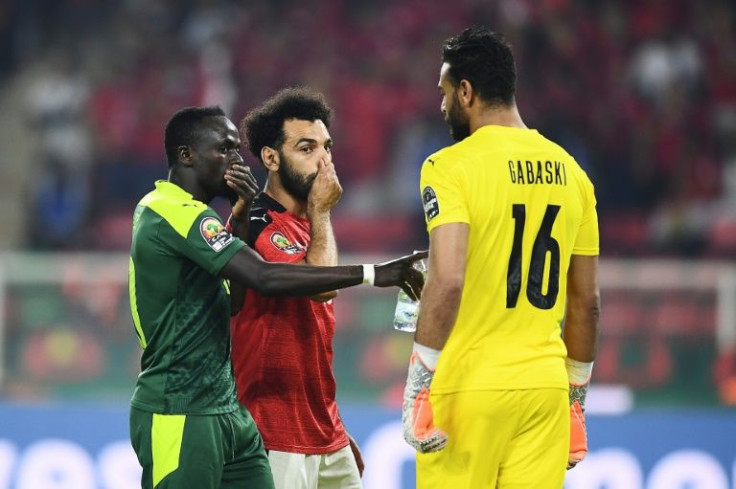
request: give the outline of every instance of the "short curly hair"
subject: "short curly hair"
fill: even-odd
[[[467,80],[483,101],[491,105],[509,106],[513,103],[515,94],[516,74],[514,58],[509,44],[501,34],[495,32],[484,26],[473,26],[466,29],[457,36],[447,39],[442,45],[442,61],[449,64],[448,75],[453,85],[457,86],[463,79]]]
[[[260,159],[262,148],[266,146],[279,149],[285,141],[284,122],[291,119],[313,121],[320,120],[329,128],[332,115],[332,110],[326,102],[324,96],[320,93],[305,87],[290,87],[281,90],[258,107],[249,111],[241,122],[240,127],[242,136],[251,153]]]

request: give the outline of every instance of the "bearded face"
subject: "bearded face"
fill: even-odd
[[[445,119],[450,127],[450,133],[452,138],[456,141],[462,141],[470,135],[470,125],[468,115],[462,112],[457,91],[454,91],[449,109],[446,113]]]
[[[313,183],[317,175],[317,172],[309,174],[301,174],[296,170],[295,166],[283,152],[279,150],[280,165],[278,169],[278,173],[282,184],[286,191],[296,198],[302,201],[306,201]]]

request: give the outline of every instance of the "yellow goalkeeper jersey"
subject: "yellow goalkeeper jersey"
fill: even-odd
[[[469,231],[465,281],[458,317],[440,358],[431,391],[438,394],[469,390],[568,387],[564,364],[566,350],[561,337],[561,324],[565,311],[567,276],[571,255],[599,255],[598,227],[593,186],[586,174],[566,151],[534,130],[497,126],[483,126],[467,138],[428,157],[422,166],[420,188],[428,231],[447,223],[468,223]]]

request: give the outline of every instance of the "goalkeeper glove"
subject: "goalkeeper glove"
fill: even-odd
[[[584,414],[585,410],[585,400],[589,384],[593,362],[580,362],[567,358],[566,363],[570,385],[569,390],[570,414],[570,440],[569,455],[567,467],[568,470],[574,467],[585,458],[588,451],[587,435],[585,418]]]
[[[439,352],[415,343],[414,349],[410,361],[407,381],[404,393],[402,412],[402,423],[404,440],[420,453],[437,452],[446,446],[448,435],[434,426],[432,407],[430,403],[429,388],[435,372],[434,368]],[[431,369],[420,355],[420,351],[424,351],[427,359],[432,366]]]

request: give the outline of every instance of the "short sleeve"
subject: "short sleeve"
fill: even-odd
[[[578,255],[595,256],[599,255],[599,237],[598,220],[596,208],[596,200],[593,186],[587,176],[584,176],[583,193],[583,198],[584,206],[580,225],[573,249],[573,254]]]
[[[161,236],[167,245],[193,261],[213,275],[217,275],[233,256],[246,245],[243,241],[234,236],[226,229],[218,215],[208,207],[194,219],[185,237],[169,226],[160,231],[168,236]]]
[[[278,226],[277,221],[273,221],[263,228],[254,241],[255,245],[254,250],[266,261],[280,263],[298,263],[302,261],[306,258],[307,249],[289,239],[288,231],[282,229]]]
[[[420,193],[428,232],[439,225],[449,223],[470,223],[466,195],[462,184],[464,176],[460,164],[440,152],[428,157],[422,167],[420,181]]]

